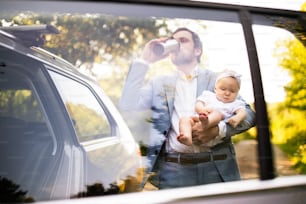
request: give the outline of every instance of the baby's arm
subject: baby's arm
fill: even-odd
[[[243,108],[236,110],[235,115],[230,118],[229,118],[228,122],[232,127],[236,128],[239,124],[240,122],[246,118],[247,114],[246,110]]]

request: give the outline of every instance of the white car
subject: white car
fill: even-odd
[[[78,72],[76,68],[62,59],[36,46],[39,41],[37,36],[44,33],[59,33],[54,26],[38,25],[40,26],[19,26],[0,30],[0,91],[1,108],[0,115],[0,164],[1,202],[20,202],[64,199],[94,195],[104,195],[122,193],[128,191],[139,191],[142,178],[141,169],[142,160],[139,147],[115,106],[97,83],[93,80]]]

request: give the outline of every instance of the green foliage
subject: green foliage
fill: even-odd
[[[277,144],[287,153],[294,163],[297,170],[302,173],[306,173],[306,126],[304,125],[305,117],[305,111],[297,110],[292,108],[288,108],[284,102],[279,104],[271,105],[269,108],[270,117],[271,121],[272,139],[273,143]]]
[[[15,117],[20,119],[24,119],[26,121],[41,121],[43,117],[41,114],[41,109],[40,111],[38,103],[37,101],[33,95],[32,91],[28,90],[1,90],[0,93],[0,111],[1,109],[4,116],[8,116]]]
[[[290,155],[294,155],[291,157],[294,163],[294,166],[297,171],[305,175],[306,171],[306,131],[302,131],[304,132],[298,132],[295,137],[292,138],[287,140],[286,143],[280,145],[281,148]]]
[[[0,23],[7,22],[5,23],[12,25],[50,24],[55,26],[60,31],[60,35],[47,35],[44,48],[70,62],[86,72],[90,76],[96,77],[100,84],[115,103],[118,100],[129,65],[129,61],[131,57],[139,56],[139,49],[149,40],[159,35],[160,30],[167,34],[168,30],[164,20],[153,18],[136,18],[120,16],[116,16],[97,14],[71,14],[67,13],[63,14],[57,13],[52,14],[27,12],[12,15],[8,14]]]
[[[157,21],[152,18],[127,18],[123,16],[118,17],[114,16],[98,14],[54,14],[50,15],[28,12],[30,13],[21,13],[9,18],[5,19],[5,21],[12,25],[46,24],[54,25],[60,31],[60,35],[50,35],[46,36],[46,43],[45,48],[59,56],[78,66],[87,65],[90,69],[94,62],[101,63],[105,61],[109,63],[116,61],[116,56],[124,57],[132,55],[135,49],[135,45],[139,46],[148,40],[156,36],[159,29],[166,26],[163,21]]]
[[[285,87],[286,95],[287,93],[286,102],[286,106],[291,107],[296,109],[305,110],[306,108],[306,83],[305,79],[306,73],[306,49],[303,44],[296,40],[290,40],[284,41],[279,45],[286,48],[286,51],[282,52],[279,56],[281,58],[280,63],[281,66],[290,71],[293,80]]]
[[[21,203],[34,202],[34,200],[32,197],[28,197],[26,196],[27,192],[22,190],[19,185],[16,184],[12,181],[4,177],[0,177],[0,202],[3,203]]]
[[[292,78],[292,81],[285,86],[286,96],[284,103],[281,103],[275,106],[271,106],[270,110],[269,110],[271,122],[271,126],[273,137],[273,142],[277,143],[291,158],[295,164],[297,170],[302,173],[306,173],[306,128],[305,124],[306,108],[306,85],[305,81],[306,71],[306,49],[302,43],[295,39],[289,39],[285,41],[279,42],[278,47],[282,52],[277,54],[278,59],[281,66],[289,71]]]
[[[75,128],[80,141],[86,141],[90,139],[101,138],[101,136],[106,135],[111,135],[110,131],[110,126],[105,118],[99,115],[93,110],[89,108],[84,105],[68,103],[65,105],[67,106],[71,116],[72,116],[75,123]]]
[[[306,0],[301,6],[301,11],[306,11]]]

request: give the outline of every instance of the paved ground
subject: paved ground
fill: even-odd
[[[241,173],[241,175],[243,179],[257,178],[259,177],[259,171],[257,157],[257,142],[254,140],[247,140],[237,143],[235,146],[238,162]],[[292,163],[288,158],[285,153],[282,152],[277,146],[273,145],[273,150],[275,169],[277,176],[283,175],[292,175],[297,174],[293,168],[292,167]]]

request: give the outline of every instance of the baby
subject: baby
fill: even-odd
[[[177,137],[178,141],[188,146],[192,145],[192,128],[195,124],[200,122],[205,130],[216,126],[222,120],[228,123],[233,127],[237,127],[242,120],[244,120],[247,114],[245,108],[245,103],[237,98],[240,87],[241,82],[240,77],[236,72],[229,70],[225,70],[219,74],[216,80],[215,87],[215,93],[208,91],[203,91],[201,95],[197,99],[195,106],[195,110],[198,115],[189,117],[182,117],[179,122],[179,129],[180,133]],[[203,144],[200,146],[212,147],[222,142],[221,138],[217,136],[214,140],[212,140],[205,144]]]

